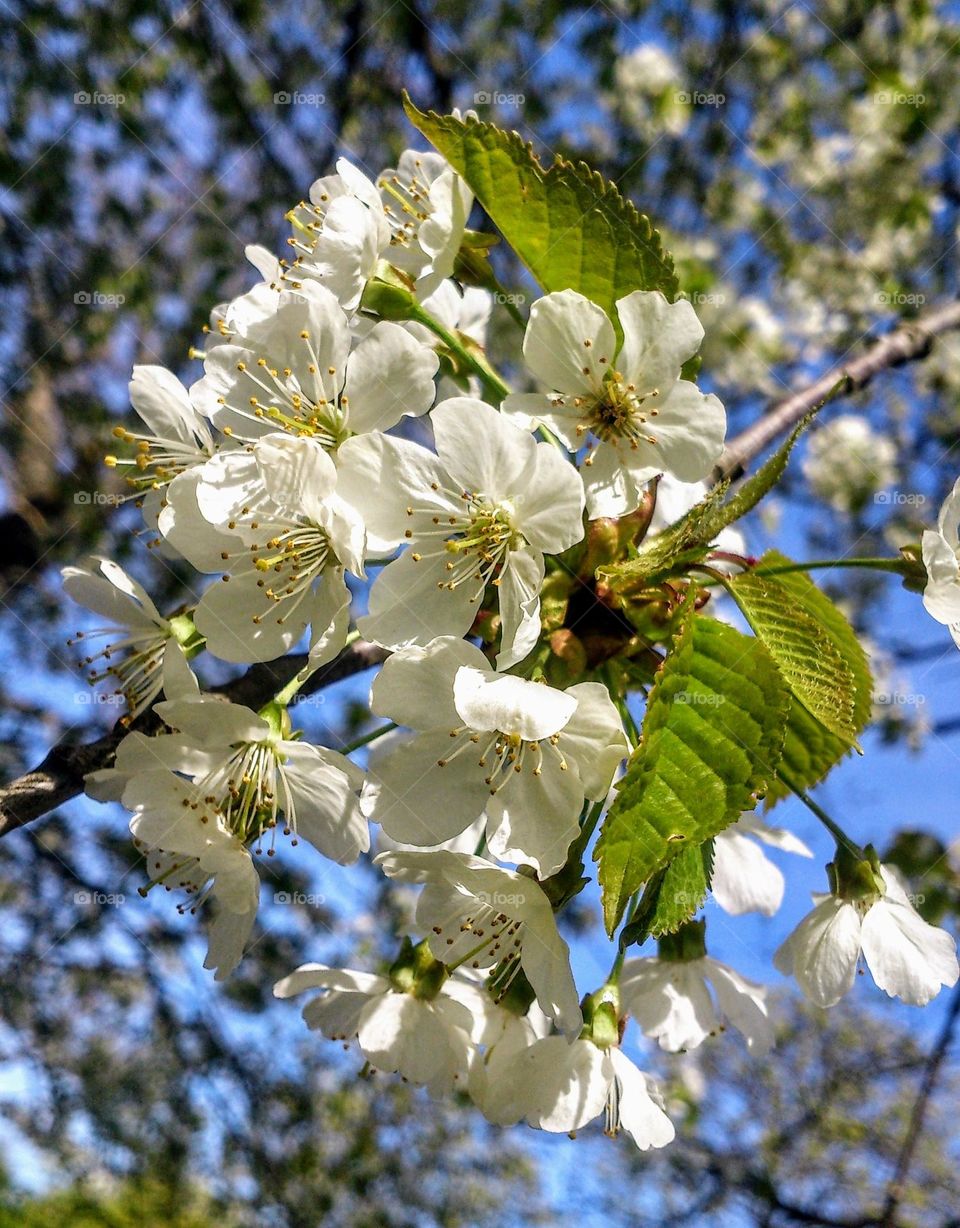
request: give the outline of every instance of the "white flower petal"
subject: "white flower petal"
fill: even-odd
[[[793,975],[805,995],[818,1006],[828,1007],[836,1004],[852,987],[861,946],[861,921],[855,906],[829,895],[816,905],[775,953],[774,964],[785,975]]]
[[[522,661],[535,647],[541,631],[540,608],[540,593],[544,576],[544,565],[542,554],[523,549],[511,551],[500,577],[498,599],[501,618],[501,648],[496,659],[497,670],[506,670]]]
[[[418,846],[438,844],[455,836],[476,819],[489,799],[489,788],[483,781],[490,768],[480,768],[470,749],[443,767],[438,766],[438,761],[450,753],[453,743],[445,730],[421,734],[380,762],[371,778],[364,802],[368,817],[379,823],[391,837]]]
[[[691,304],[683,299],[670,304],[660,291],[637,290],[617,301],[617,308],[624,335],[624,342],[616,364],[627,381],[635,383],[640,394],[646,395],[657,389],[663,398],[677,379],[683,364],[697,352],[703,339],[704,331]]]
[[[618,1047],[608,1050],[608,1061],[619,1084],[619,1124],[628,1132],[639,1149],[659,1148],[667,1145],[675,1138],[675,1128],[664,1110],[662,1099],[652,1079],[634,1065]]]
[[[439,363],[436,353],[416,341],[406,330],[394,323],[380,321],[348,357],[345,393],[349,400],[348,425],[353,432],[386,431],[406,415],[419,416],[429,409],[435,394],[434,379]]]
[[[511,497],[525,490],[527,475],[537,464],[537,444],[531,435],[517,427],[491,406],[475,398],[458,397],[445,400],[434,408],[431,414],[438,456],[458,488],[495,499]]]
[[[891,997],[897,997],[911,1005],[926,1005],[938,994],[942,986],[953,986],[959,977],[955,941],[949,933],[924,921],[909,903],[901,903],[888,896],[872,905],[863,920],[861,941],[865,960],[876,984]]]
[[[599,386],[615,358],[615,336],[612,324],[601,308],[577,292],[566,290],[546,295],[533,303],[524,339],[523,352],[527,365],[536,378],[549,389],[565,393],[589,392]]]
[[[606,687],[599,683],[588,682],[576,684],[565,691],[567,697],[576,700],[576,710],[562,730],[559,745],[565,756],[569,756],[576,765],[587,798],[598,800],[607,795],[617,768],[628,752],[628,746],[620,717]]]
[[[730,915],[737,916],[753,911],[769,916],[774,915],[781,905],[785,886],[783,875],[777,866],[767,858],[760,847],[734,826],[718,834],[714,843],[714,863],[711,881],[711,890],[719,906]]]
[[[439,637],[425,646],[404,648],[387,659],[373,683],[371,694],[371,707],[376,714],[417,730],[440,728],[449,730],[459,726],[461,722],[453,702],[453,684],[458,671],[464,665],[480,670],[489,669],[489,664],[481,651],[473,645],[454,637]]]

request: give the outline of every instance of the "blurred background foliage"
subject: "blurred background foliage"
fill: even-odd
[[[190,381],[198,367],[188,356],[211,307],[253,283],[241,251],[251,241],[282,249],[285,213],[341,152],[374,173],[414,139],[399,106],[403,87],[423,106],[470,108],[522,133],[543,154],[589,159],[660,225],[707,331],[702,379],[725,399],[734,432],[778,395],[958,290],[960,16],[955,5],[907,0],[696,0],[547,2],[171,0],[4,0],[0,7],[0,585],[0,768],[10,778],[59,737],[84,738],[115,713],[90,702],[63,642],[75,615],[61,607],[57,568],[92,550],[130,561],[166,605],[182,600],[185,572],[148,558],[102,459],[133,361],[164,363]],[[131,907],[141,877],[121,818],[80,803],[0,846],[3,1004],[0,1026],[0,1107],[8,1136],[0,1225],[471,1225],[578,1221],[614,1224],[957,1224],[956,1074],[947,1052],[898,1207],[885,1208],[933,1038],[917,1038],[900,1013],[843,1009],[825,1019],[782,1001],[782,1047],[760,1068],[728,1038],[666,1068],[682,1139],[666,1153],[639,1157],[600,1138],[571,1142],[487,1130],[463,1106],[434,1104],[400,1084],[358,1078],[355,1057],[322,1050],[269,996],[273,980],[310,955],[377,959],[377,933],[401,905],[373,885],[331,872],[328,885],[296,866],[273,867],[274,907],[238,977],[217,991],[200,971],[195,925],[165,907]],[[799,553],[885,553],[914,538],[956,476],[960,428],[960,336],[836,410],[863,417],[854,450],[812,445],[760,525]],[[881,737],[895,747],[953,733],[957,719],[909,703],[911,670],[954,650],[930,627],[920,637],[888,615],[882,578],[843,585],[848,610],[872,638]],[[892,858],[925,887],[925,909],[945,925],[957,916],[958,884],[948,842],[917,814],[892,841]],[[359,727],[363,709],[331,695],[300,714],[309,733],[336,745]],[[496,250],[497,272],[507,288],[530,292],[521,272]],[[497,312],[494,338],[515,358],[516,338]]]

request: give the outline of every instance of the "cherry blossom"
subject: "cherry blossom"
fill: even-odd
[[[372,688],[371,706],[377,713],[419,731],[419,735],[378,764],[364,791],[365,812],[393,837],[415,845],[435,845],[462,831],[486,811],[489,850],[503,861],[533,865],[542,877],[559,869],[578,830],[578,817],[585,801],[605,798],[616,767],[627,751],[619,716],[604,686],[588,681],[563,690],[494,671],[480,649],[452,637],[440,637],[425,647],[403,649],[386,661]]]
[[[613,324],[602,309],[578,292],[566,290],[549,294],[533,304],[523,346],[527,367],[548,392],[510,395],[503,408],[521,424],[544,423],[572,452],[587,448],[582,465],[590,518],[624,515],[638,508],[646,482],[662,472],[689,483],[705,478],[722,451],[725,429],[724,409],[716,396],[703,394],[692,382],[679,378],[683,364],[696,353],[704,333],[689,302],[670,302],[658,291],[635,291],[616,302],[624,340],[618,351]]]
[[[558,554],[582,538],[583,486],[575,469],[549,444],[539,444],[485,403],[468,398],[451,398],[432,411],[437,454],[407,440],[372,434],[351,440],[341,448],[340,490],[362,513],[373,550],[389,551],[404,542],[410,547],[379,574],[371,590],[368,615],[357,621],[362,634],[390,648],[427,643],[438,635],[461,635],[469,630],[489,585],[496,589],[501,619],[501,646],[497,664],[503,669],[522,660],[536,644],[540,631],[540,591],[544,576],[544,553]]]

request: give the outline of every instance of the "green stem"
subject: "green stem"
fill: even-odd
[[[455,334],[449,330],[419,304],[414,304],[411,309],[410,318],[426,327],[438,337],[444,344],[464,365],[478,376],[487,390],[498,404],[510,393],[510,388],[485,359],[470,351]]]
[[[582,847],[585,848],[595,830],[601,816],[606,801],[605,797],[594,804],[594,805],[588,812],[581,827],[578,843],[582,842]]]
[[[606,979],[606,983],[618,984],[626,953],[626,947],[618,943],[618,950]],[[624,929],[632,922],[640,903],[641,894],[639,890],[631,897],[626,910],[621,928]]]
[[[274,695],[273,702],[285,707],[289,705],[292,700],[320,666],[319,665],[311,666],[309,664],[298,672],[285,686]],[[355,629],[349,632],[344,642],[344,648],[359,639],[359,632]]]
[[[394,722],[388,722],[387,724],[369,732],[359,737],[340,749],[340,754],[347,755],[371,743],[386,734],[398,728],[398,724]]]
[[[798,785],[779,767],[776,773],[782,781],[791,791],[818,819],[827,829],[838,843],[842,845],[859,858],[863,858],[865,854],[858,844],[850,838],[838,823],[834,820]]]
[[[891,558],[846,558],[848,559],[820,560],[783,564],[753,569],[752,574],[760,576],[769,576],[821,569],[848,568],[859,568],[876,570],[906,575],[904,560]]]

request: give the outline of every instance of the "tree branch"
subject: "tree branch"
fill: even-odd
[[[128,727],[120,724],[94,742],[80,745],[60,744],[53,747],[37,767],[0,789],[0,836],[34,821],[82,792],[86,774],[110,766],[119,744],[129,731],[154,732],[160,728],[159,719],[151,709]],[[215,690],[232,701],[257,709],[270,700],[306,663],[306,654],[294,654],[269,663],[253,665],[245,674]],[[310,694],[382,662],[389,654],[386,650],[364,641],[356,641],[331,662],[311,676],[299,693]]]
[[[960,327],[960,301],[947,303],[903,324],[879,340],[863,354],[830,370],[813,384],[770,405],[762,416],[730,441],[713,472],[713,481],[736,477],[743,473],[749,463],[768,446],[798,423],[805,415],[838,396],[845,396],[864,387],[880,372],[927,356],[937,335]]]
[[[881,1228],[896,1228],[898,1210],[902,1200],[907,1179],[917,1146],[923,1131],[927,1109],[954,1035],[960,1016],[960,984],[954,992],[939,1036],[927,1060],[923,1077],[910,1116],[907,1129],[890,1183],[882,1212],[877,1222]]]

